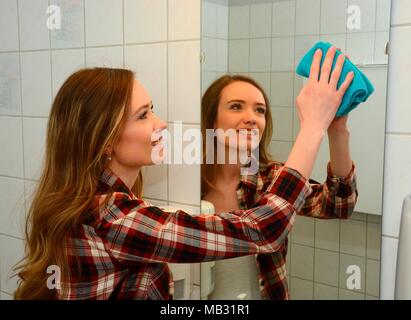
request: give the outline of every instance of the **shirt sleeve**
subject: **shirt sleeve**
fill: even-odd
[[[327,177],[325,183],[321,184],[310,179],[309,181],[313,191],[306,199],[305,203],[302,208],[297,214],[304,216],[309,216],[324,219],[346,219],[350,218],[354,210],[358,197],[355,169],[355,164],[353,163],[350,171],[346,176],[341,178],[334,175],[331,170],[330,162],[328,162],[327,169]]]
[[[106,249],[113,258],[122,263],[138,263],[159,262],[184,263],[210,261],[257,253],[267,253],[275,251],[281,248],[293,224],[296,212],[301,209],[307,196],[312,192],[309,182],[296,170],[289,168],[283,167],[270,184],[266,192],[253,207],[247,210],[238,210],[210,215],[193,216],[181,210],[174,212],[166,212],[139,199],[132,199],[125,193],[116,194],[108,205],[98,231],[99,235],[104,241]]]

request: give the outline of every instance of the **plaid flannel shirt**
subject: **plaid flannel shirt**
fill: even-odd
[[[103,172],[93,206],[82,215],[77,228],[67,235],[66,248],[69,265],[69,277],[61,283],[61,288],[57,293],[58,299],[173,299],[173,280],[167,263],[190,263],[210,261],[246,255],[279,251],[283,252],[284,243],[295,219],[296,212],[300,211],[312,191],[310,184],[298,171],[285,167],[270,171],[271,181],[266,180],[265,193],[260,193],[257,201],[252,208],[210,215],[193,216],[180,210],[173,212],[165,212],[143,200],[137,198],[117,176],[108,169]],[[252,196],[250,191],[244,194],[246,201]],[[271,264],[261,264],[263,270]]]
[[[325,183],[321,184],[311,179],[309,181],[313,192],[307,197],[303,206],[297,213],[299,215],[323,219],[347,219],[352,215],[358,196],[358,191],[356,185],[355,165],[353,163],[350,171],[346,177],[338,178],[332,174],[329,161],[327,168],[327,177]],[[285,240],[281,248],[277,252],[266,254],[255,254],[257,267],[259,271],[259,282],[262,299],[283,300],[289,299],[287,279],[286,276],[286,257],[287,253],[288,239]],[[261,164],[259,172],[255,175],[242,175],[237,190],[237,196],[240,209],[252,208],[254,204],[263,194],[273,178],[284,164],[277,162],[273,162],[269,164]]]

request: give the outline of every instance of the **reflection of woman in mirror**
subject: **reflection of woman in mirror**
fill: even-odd
[[[335,48],[331,48],[328,52],[320,72],[321,50],[317,52],[312,65],[308,84],[302,89],[296,101],[300,122],[300,131],[287,161],[283,163],[270,160],[267,150],[271,139],[272,122],[268,98],[261,86],[249,77],[226,75],[216,80],[207,90],[202,99],[202,128],[204,141],[206,129],[258,129],[259,135],[258,155],[260,163],[258,173],[250,175],[241,175],[241,160],[234,164],[226,162],[222,164],[202,164],[202,199],[214,203],[216,213],[232,210],[243,210],[253,207],[255,202],[259,200],[270,183],[283,176],[286,171],[288,176],[282,179],[280,188],[294,190],[296,181],[287,181],[290,174],[299,180],[298,184],[310,182],[312,193],[304,199],[303,208],[294,208],[299,215],[328,219],[334,218],[345,219],[351,217],[358,195],[356,187],[355,168],[350,156],[349,147],[349,132],[347,126],[347,116],[339,118],[334,117],[346,89],[352,80],[353,75],[349,74],[338,91],[336,87],[345,57],[340,54],[334,70],[330,75],[331,66],[335,53]],[[284,241],[280,249],[270,254],[257,254],[253,272],[256,274],[255,288],[259,286],[261,298],[268,299],[289,299],[285,266],[287,250],[287,236]],[[328,165],[326,182],[322,184],[309,179],[322,139],[327,132],[329,138],[330,158]],[[212,148],[216,149],[218,144],[223,143],[226,151],[232,148],[227,140],[214,139]],[[288,199],[279,196],[278,200],[281,206],[287,206]],[[203,141],[204,157],[206,157],[209,148]],[[240,278],[233,274],[232,282],[241,282]],[[236,287],[246,288],[247,284],[236,283]],[[251,257],[242,257],[244,266],[250,264],[245,260]],[[272,225],[272,232],[278,234],[277,226]],[[246,139],[250,140],[251,132]],[[245,137],[239,133],[239,138]]]
[[[173,295],[173,282],[167,263],[184,263],[210,261],[260,253],[280,251],[293,221],[295,212],[300,209],[311,190],[306,180],[295,169],[284,168],[270,185],[265,186],[265,193],[261,193],[253,208],[242,210],[230,210],[220,214],[205,216],[193,216],[182,211],[166,212],[142,200],[142,183],[140,168],[153,164],[153,149],[161,152],[162,144],[158,134],[167,127],[153,112],[151,98],[142,85],[135,80],[132,72],[121,69],[96,68],[81,70],[70,76],[59,90],[51,108],[47,130],[45,162],[41,177],[29,211],[26,233],[26,257],[17,268],[21,279],[15,295],[16,299],[171,299]],[[306,123],[318,125],[311,114]]]

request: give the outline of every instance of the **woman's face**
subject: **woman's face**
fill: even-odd
[[[144,87],[135,79],[133,88],[131,104],[127,120],[125,124],[125,128],[116,144],[114,145],[111,158],[122,166],[133,168],[153,164],[152,154],[163,157],[163,147],[159,133],[167,127],[166,123],[157,117],[152,111],[153,107],[151,99]]]
[[[265,103],[264,97],[260,90],[250,83],[242,81],[236,81],[226,86],[222,91],[218,107],[216,120],[214,125],[214,129],[223,129],[225,133],[229,129],[234,129],[239,139],[239,144],[240,148],[246,142],[248,150],[257,147],[260,141],[266,125],[265,113],[267,107]],[[228,139],[225,139],[225,145],[227,146]]]

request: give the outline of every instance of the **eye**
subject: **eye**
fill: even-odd
[[[241,108],[241,104],[237,103],[233,104],[230,106],[230,109],[239,110]]]
[[[266,108],[262,107],[258,107],[257,110],[258,113],[265,114],[266,110]]]
[[[139,119],[146,119],[147,117],[148,111],[144,111],[144,113],[139,116]]]

